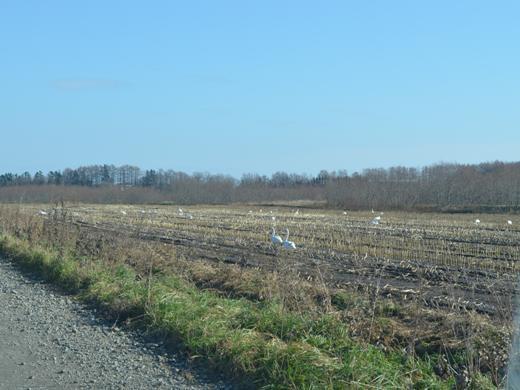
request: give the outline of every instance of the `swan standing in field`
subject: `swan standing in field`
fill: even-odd
[[[476,219],[475,222],[476,225],[480,224],[482,222],[478,219]]]
[[[39,210],[38,214],[44,216],[48,215],[48,213],[42,210]]]
[[[273,226],[271,234],[271,240],[272,244],[276,246],[277,245],[281,245],[283,242],[282,238],[278,235],[276,235],[275,229]]]
[[[292,250],[296,249],[296,246],[294,242],[288,240],[289,238],[289,229],[286,229],[286,237],[284,241],[283,239],[283,247],[286,249]]]
[[[347,212],[345,211],[343,211],[343,215],[347,215]]]
[[[126,215],[127,215],[126,211],[122,210],[121,209],[121,214]]]
[[[381,219],[381,216],[376,216],[376,217],[372,219],[371,224],[376,225],[378,225]]]
[[[512,225],[512,221],[511,220],[507,220],[507,223],[508,225]]]

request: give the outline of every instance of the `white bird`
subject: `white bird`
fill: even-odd
[[[345,211],[343,211],[343,215],[347,215],[347,212]]]
[[[251,210],[249,210],[248,213],[251,214],[254,212]]]
[[[289,229],[286,229],[286,237],[284,241],[283,239],[283,247],[286,249],[292,250],[296,249],[296,246],[294,242],[288,240],[289,236]]]
[[[295,213],[293,214],[298,215],[299,213],[299,209],[296,209]]]
[[[127,215],[126,211],[122,210],[121,209],[121,213],[124,215]]]
[[[378,225],[380,220],[381,220],[381,216],[376,216],[376,217],[372,219],[371,224],[376,225]]]
[[[270,218],[274,221],[277,219],[275,218],[277,217],[273,216]]]
[[[48,215],[48,213],[42,210],[39,210],[38,214],[43,216]]]
[[[192,214],[188,213],[186,213],[185,216],[186,218],[192,220],[193,218]]]
[[[371,213],[374,213],[374,211],[375,210],[371,209]]]
[[[476,225],[480,224],[482,222],[478,219],[476,219],[475,222]]]
[[[283,242],[282,238],[278,235],[276,235],[275,229],[273,226],[271,234],[271,240],[272,244],[277,245],[281,245]]]
[[[507,220],[508,225],[512,225],[512,221],[511,220]]]
[[[183,214],[183,210],[180,208],[178,208],[178,214],[182,215]]]

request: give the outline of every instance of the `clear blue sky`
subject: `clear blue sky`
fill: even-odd
[[[441,161],[467,163],[495,160],[514,161],[520,158],[520,2],[514,1],[261,1],[103,1],[1,0],[0,9],[0,172],[45,171],[95,163],[134,164],[144,168],[168,168],[190,172],[205,171],[239,176],[245,172],[271,173],[278,170],[302,173],[316,173],[321,169],[347,169],[350,173],[363,168],[402,165],[417,167]]]

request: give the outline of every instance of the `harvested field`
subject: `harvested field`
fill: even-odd
[[[520,218],[501,214],[474,215],[390,212],[358,212],[282,207],[225,206],[219,207],[200,206],[181,208],[170,206],[126,206],[80,205],[55,208],[41,205],[3,206],[2,213],[25,217],[26,225],[40,224],[46,236],[58,235],[58,226],[67,226],[68,231],[75,231],[76,248],[83,241],[85,252],[91,252],[111,241],[141,247],[141,257],[125,251],[125,261],[144,275],[149,271],[150,256],[145,253],[153,253],[153,270],[184,274],[202,288],[211,289],[218,293],[258,300],[282,296],[290,310],[306,310],[314,304],[318,310],[337,311],[354,336],[386,349],[407,348],[418,354],[445,353],[447,362],[455,367],[468,367],[489,376],[496,385],[502,383],[505,373],[520,255]],[[298,249],[292,251],[271,245],[269,234],[273,226],[281,236],[287,227]],[[439,376],[449,375],[449,370],[439,362]],[[382,216],[378,224],[370,223],[375,216]],[[460,357],[463,350],[472,356]],[[306,294],[311,297],[306,301],[302,296]],[[273,279],[279,284],[273,288]],[[245,280],[252,282],[245,287]]]
[[[477,226],[474,215],[456,215],[383,212],[380,224],[374,226],[369,222],[379,213],[326,211],[320,210],[298,210],[282,208],[206,207],[192,207],[179,214],[177,207],[129,207],[96,206],[71,208],[71,218],[78,226],[104,231],[123,233],[135,238],[172,244],[186,259],[201,259],[275,271],[280,264],[290,264],[304,279],[313,280],[322,276],[330,288],[346,288],[379,287],[380,294],[408,299],[419,293],[424,305],[436,307],[470,308],[480,312],[509,319],[511,315],[511,300],[516,284],[516,276],[520,266],[520,224],[508,225],[505,215],[485,215]],[[288,252],[271,246],[268,233],[273,225],[281,235],[286,227],[290,230],[290,238],[297,243],[297,250]]]

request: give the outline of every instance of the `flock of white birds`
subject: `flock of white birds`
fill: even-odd
[[[286,236],[284,240],[280,235],[277,235],[274,227],[272,227],[270,238],[271,240],[271,244],[277,247],[281,247],[288,250],[294,250],[297,248],[295,242],[289,240],[289,229],[286,228],[285,231]],[[193,215],[191,213],[185,212],[182,208],[178,208],[177,212],[177,216],[191,220],[193,219]],[[379,225],[382,219],[384,212],[380,212],[378,215],[371,219],[370,224],[375,225]],[[46,216],[50,213],[44,210],[39,210],[37,214],[41,216]],[[276,221],[276,216],[272,215],[274,211],[270,210],[270,217],[273,222]],[[480,219],[475,219],[474,224],[478,226],[481,222]],[[126,215],[128,213],[124,210],[120,210],[121,214]],[[513,223],[511,220],[507,220],[507,225],[512,225]],[[295,210],[294,215],[299,215],[299,209]],[[253,214],[253,210],[249,210],[247,214]],[[141,213],[146,213],[146,210],[140,210]],[[347,215],[347,211],[343,211],[342,214]],[[373,209],[370,212],[375,213]],[[264,212],[261,209],[260,212]]]

